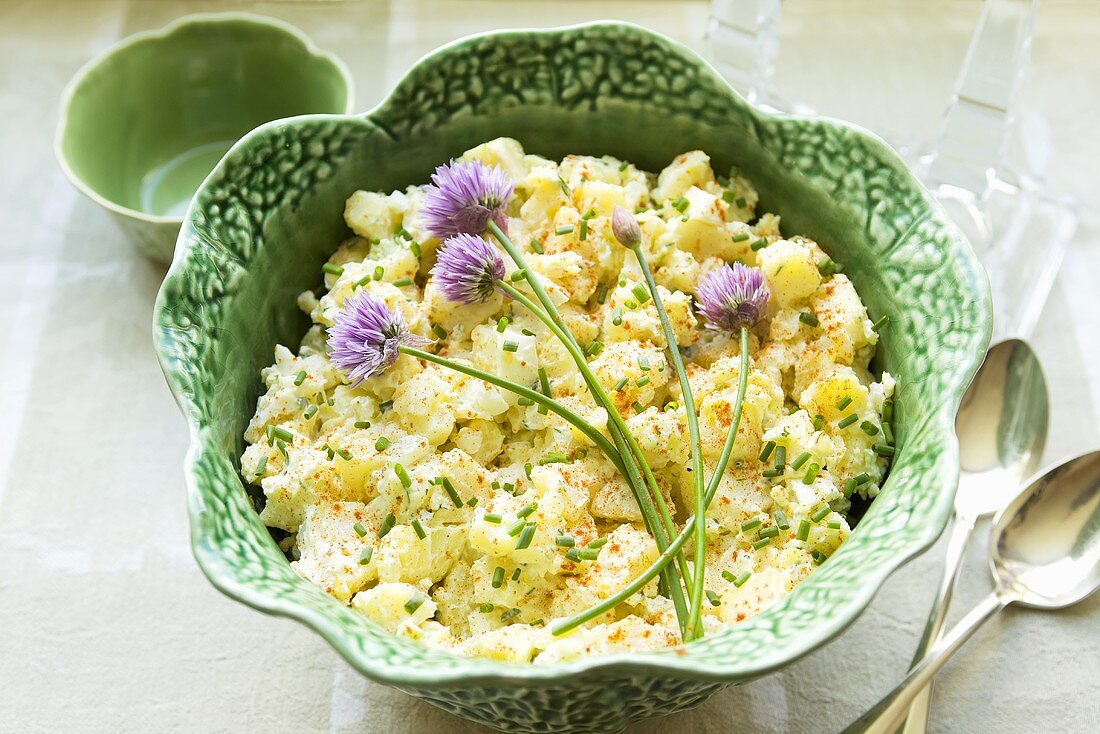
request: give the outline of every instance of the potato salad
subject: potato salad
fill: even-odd
[[[547,394],[608,436],[608,409],[599,405],[569,352],[531,312],[499,292],[473,304],[447,299],[431,273],[439,243],[423,225],[424,185],[389,193],[358,190],[347,199],[344,217],[351,233],[323,266],[323,287],[301,294],[297,303],[313,321],[298,350],[277,345],[240,459],[243,478],[262,489],[261,521],[274,530],[297,573],[389,632],[465,655],[541,665],[596,654],[661,648],[681,644],[676,612],[657,577],[613,608],[560,635],[553,624],[609,599],[654,563],[659,553],[630,485],[590,437],[539,402],[405,352],[385,371],[357,382],[336,368],[325,340],[347,301],[365,292],[399,315],[425,350]],[[685,545],[686,568],[706,579],[701,623],[709,635],[758,614],[790,592],[846,540],[851,497],[876,495],[893,451],[890,425],[894,379],[868,371],[879,335],[851,281],[812,239],[780,231],[780,217],[758,210],[757,191],[739,170],[717,172],[705,151],[686,151],[656,175],[612,157],[571,155],[558,162],[527,153],[516,140],[501,137],[467,151],[462,159],[500,168],[515,185],[502,226],[551,300],[640,447],[674,521],[681,527],[693,510],[692,451],[683,399],[659,316],[638,263],[611,231],[614,207],[632,212],[694,396],[703,464],[710,477],[730,431],[742,367],[748,371],[742,414],[729,462],[705,515],[705,566],[694,570],[694,540]],[[707,327],[697,313],[694,291],[704,275],[737,262],[760,270],[771,295],[749,335],[748,364],[742,365],[739,336]],[[504,280],[526,288],[509,260]]]

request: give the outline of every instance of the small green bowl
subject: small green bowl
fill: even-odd
[[[243,135],[264,122],[305,113],[347,113],[352,109],[352,81],[346,66],[333,55],[318,50],[307,37],[290,25],[263,17],[244,14],[204,14],[185,17],[160,30],[134,34],[89,62],[77,73],[63,93],[54,151],[65,173],[78,189],[111,212],[140,251],[159,261],[170,263],[185,211],[195,191],[222,156]]]
[[[292,617],[313,628],[361,672],[467,718],[510,732],[572,734],[616,732],[632,721],[695,706],[726,685],[747,682],[789,664],[827,641],[858,617],[889,573],[936,541],[951,512],[959,465],[954,419],[962,394],[985,354],[993,321],[988,281],[967,242],[894,151],[874,135],[849,124],[823,118],[765,114],[745,102],[698,55],[658,34],[624,23],[599,23],[559,29],[508,31],[470,37],[446,46],[422,59],[378,106],[363,116],[313,115],[266,124],[246,136],[226,155],[196,193],[154,312],[154,340],[166,378],[190,425],[191,445],[185,462],[194,555],[211,582],[227,594],[264,612]],[[385,191],[427,181],[435,166],[481,142],[505,134],[516,138],[530,151],[558,159],[567,153],[612,154],[656,171],[684,150],[705,149],[719,171],[737,164],[758,187],[761,209],[781,214],[784,232],[811,235],[845,267],[875,319],[887,314],[877,365],[898,376],[894,427],[898,450],[888,480],[848,540],[795,590],[762,613],[722,632],[676,649],[589,657],[561,664],[527,665],[461,657],[390,634],[295,573],[261,521],[239,474],[243,434],[264,386],[259,377],[276,344],[298,344],[310,321],[296,308],[296,294],[321,283],[321,265],[348,232],[342,216],[346,197],[358,188]]]

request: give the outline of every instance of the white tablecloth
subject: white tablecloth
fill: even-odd
[[[185,430],[151,351],[150,310],[163,270],[137,256],[101,210],[72,190],[55,163],[51,149],[60,90],[81,63],[119,38],[194,11],[246,8],[285,18],[343,57],[355,73],[359,109],[371,107],[419,55],[460,35],[499,27],[554,25],[601,18],[633,19],[705,51],[706,4],[702,2],[275,2],[249,4],[214,2],[0,0],[0,730],[7,732],[291,731],[296,732],[481,732],[485,730],[356,675],[319,637],[292,622],[263,616],[218,594],[202,577],[190,555],[182,473]],[[1085,217],[1033,340],[1049,379],[1053,406],[1049,461],[1100,446],[1100,297],[1100,234],[1088,205],[1100,198],[1100,50],[1100,20],[1095,2],[1050,3],[1040,13],[1034,53],[1036,71],[1023,96],[1027,107],[1042,114],[1052,131],[1045,147],[1055,185],[1086,203]],[[900,3],[876,19],[877,2],[787,2],[778,78],[786,91],[829,113],[888,130],[917,133],[934,129],[976,15],[976,3]],[[941,545],[894,574],[859,620],[839,638],[780,673],[721,694],[692,712],[637,726],[632,732],[828,732],[838,730],[892,687],[907,667],[938,573]],[[1100,703],[1100,596],[1062,613],[1010,611],[991,622],[938,679],[933,732],[1096,731]],[[952,620],[990,588],[981,533],[968,559]]]

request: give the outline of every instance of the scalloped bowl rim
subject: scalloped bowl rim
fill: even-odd
[[[298,41],[307,53],[330,63],[344,81],[346,94],[343,116],[351,116],[354,108],[354,80],[348,67],[338,56],[317,46],[302,30],[277,18],[245,12],[210,12],[185,15],[160,28],[139,31],[118,41],[94,56],[83,64],[65,86],[60,97],[59,118],[53,141],[54,156],[66,177],[80,192],[94,202],[115,214],[148,223],[181,225],[189,219],[190,207],[184,216],[157,215],[131,208],[108,199],[88,184],[73,170],[62,148],[69,126],[69,109],[76,91],[94,69],[113,57],[121,54],[140,44],[164,40],[191,25],[242,22],[265,26],[279,30]],[[231,152],[238,144],[269,122],[244,134],[227,152]],[[205,178],[195,193],[207,182]]]
[[[853,131],[878,145],[921,193],[928,214],[939,214],[954,234],[958,256],[969,263],[980,293],[974,307],[983,310],[981,345],[987,347],[992,331],[992,300],[987,276],[968,241],[947,216],[946,211],[888,143],[875,133],[859,125],[832,117],[764,111],[748,102],[702,56],[680,42],[636,24],[620,21],[595,21],[555,27],[504,29],[459,37],[420,57],[376,106],[361,114],[310,114],[263,123],[234,144],[200,186],[187,211],[171,265],[155,302],[153,330],[157,355],[170,388],[188,423],[190,441],[184,463],[194,556],[209,581],[224,594],[263,613],[289,618],[308,626],[336,649],[351,665],[370,679],[396,686],[425,686],[460,689],[486,685],[509,686],[558,682],[581,676],[587,680],[635,674],[651,677],[670,673],[684,679],[717,683],[746,682],[784,667],[835,638],[861,615],[887,578],[903,565],[932,546],[946,526],[958,480],[959,448],[954,433],[954,416],[966,388],[984,358],[985,349],[976,350],[969,363],[960,367],[961,378],[931,419],[951,436],[943,446],[954,480],[940,491],[924,526],[902,552],[868,571],[858,590],[829,621],[797,636],[797,642],[779,653],[762,654],[754,664],[730,666],[677,654],[683,647],[646,652],[612,653],[547,665],[511,663],[453,655],[485,672],[456,670],[407,672],[386,664],[380,668],[367,656],[346,646],[347,637],[325,612],[277,597],[230,578],[218,552],[206,544],[197,517],[203,501],[193,469],[201,445],[199,420],[172,380],[173,371],[157,330],[168,282],[184,276],[183,264],[196,198],[238,152],[273,129],[288,122],[327,121],[372,123],[372,117],[388,106],[404,80],[438,56],[473,40],[513,35],[551,34],[605,27],[627,28],[685,52],[709,72],[752,117],[793,123],[810,120]],[[759,614],[760,619],[781,605],[776,605]],[[812,575],[787,597],[812,581]],[[732,633],[734,625],[718,635]]]

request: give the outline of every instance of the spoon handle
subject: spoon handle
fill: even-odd
[[[911,663],[911,668],[917,666],[933,645],[941,639],[947,609],[951,601],[966,547],[974,528],[974,520],[955,512],[953,519],[945,555],[943,572],[923,634]],[[926,731],[931,702],[933,684],[930,680],[928,685],[918,691],[910,707],[903,729],[903,734],[922,734]]]
[[[962,619],[945,637],[934,645],[926,656],[895,689],[845,730],[843,734],[890,734],[900,725],[915,695],[921,691],[952,656],[984,622],[1008,603],[995,593],[991,593]]]

